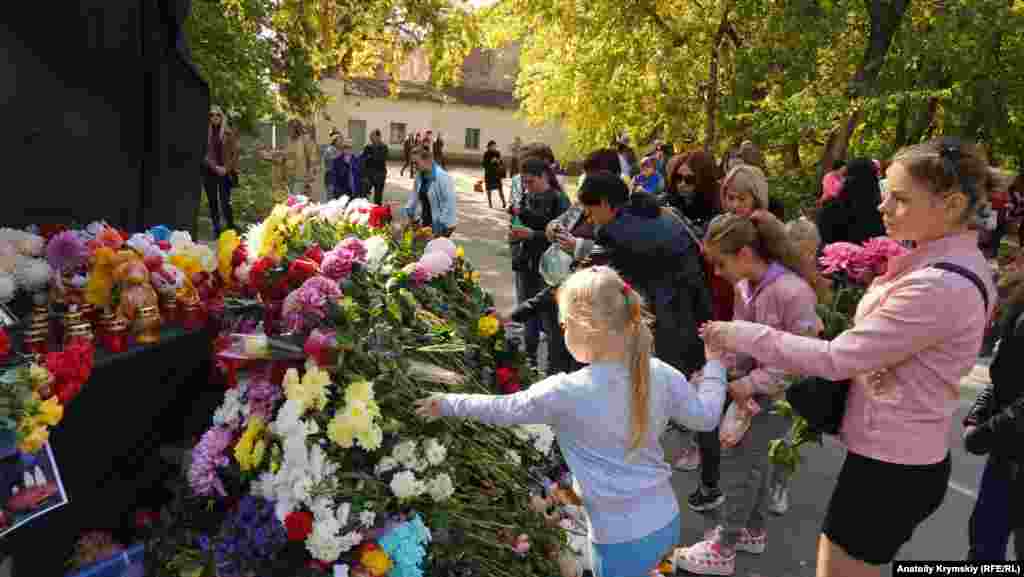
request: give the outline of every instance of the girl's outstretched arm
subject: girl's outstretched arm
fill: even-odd
[[[482,422],[496,425],[541,424],[553,425],[563,411],[565,397],[561,390],[563,375],[555,375],[533,385],[527,389],[511,395],[455,394],[435,394],[417,402],[417,413],[425,417],[454,417],[469,418]]]

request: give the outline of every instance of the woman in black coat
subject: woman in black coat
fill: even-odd
[[[885,230],[878,207],[881,202],[880,184],[873,161],[865,158],[858,158],[850,161],[847,167],[847,177],[837,197],[827,201],[818,213],[817,224],[823,246],[836,242],[847,242],[859,244],[871,238],[885,235]]]
[[[969,522],[969,560],[1005,561],[1010,534],[1014,536],[1014,546],[1019,561],[1024,555],[1024,472],[1024,384],[1020,376],[1024,368],[1024,271],[1012,279],[1013,288],[1006,306],[1008,310],[1000,324],[1000,338],[990,370],[992,383],[979,395],[964,421],[964,444],[969,453],[989,456],[983,475],[978,497]]]

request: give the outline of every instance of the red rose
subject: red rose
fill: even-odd
[[[269,257],[264,257],[257,260],[253,265],[250,271],[250,279],[252,284],[258,288],[263,288],[266,282],[266,278],[267,271],[275,265],[274,261]]]
[[[319,271],[319,266],[313,260],[306,258],[300,258],[293,261],[289,267],[287,275],[290,282],[296,284],[300,284],[306,280],[316,275]]]
[[[371,209],[368,224],[374,228],[381,228],[388,224],[392,219],[391,205],[383,205],[381,206],[376,206]]]
[[[313,245],[304,253],[304,257],[314,262],[318,265],[322,264],[322,262],[324,255],[323,250],[317,245]]]
[[[331,563],[326,562],[315,559],[310,559],[307,564],[308,568],[325,572],[329,571],[332,567]]]
[[[159,515],[157,512],[149,510],[140,510],[136,512],[135,519],[136,529],[142,529],[155,524],[159,519]]]
[[[312,532],[313,520],[313,516],[310,512],[300,511],[295,511],[288,514],[285,519],[285,524],[287,531],[289,540],[296,541],[303,541]]]
[[[56,384],[56,394],[60,403],[65,406],[79,394],[82,384],[77,382],[70,381]]]
[[[504,394],[511,394],[519,391],[521,387],[519,381],[518,371],[516,369],[507,367],[501,367],[496,369],[496,375],[499,387]]]
[[[9,354],[10,350],[10,339],[6,331],[2,328],[0,328],[0,358],[4,358]]]
[[[171,250],[172,247],[169,241],[165,240],[162,240],[157,242],[157,246],[163,251],[167,251]]]

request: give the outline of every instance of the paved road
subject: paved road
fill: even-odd
[[[823,447],[813,447],[805,451],[807,462],[792,481],[790,511],[783,517],[771,517],[768,522],[769,538],[766,552],[759,556],[740,554],[737,565],[737,576],[780,577],[813,576],[818,535],[830,495],[843,460],[845,452],[833,438],[828,438]],[[984,459],[967,454],[962,449],[959,442],[954,442],[952,452],[953,469],[949,488],[944,504],[917,532],[911,542],[904,546],[897,559],[908,560],[946,560],[963,559],[966,553],[966,524],[974,504]],[[707,524],[705,517],[687,510],[683,517],[683,544],[691,544],[699,539]],[[698,484],[698,472],[674,474],[673,483],[682,501]],[[865,511],[864,531],[869,532],[874,523],[884,523],[884,512],[871,510],[871,494],[864,494]],[[953,434],[958,441],[962,430],[959,421],[968,408],[970,399],[965,397],[958,415]],[[726,470],[723,462],[723,476],[743,474],[743,466],[737,466],[735,470]]]
[[[793,577],[814,575],[817,540],[827,504],[844,456],[844,450],[831,438],[822,446],[804,450],[807,461],[791,485],[791,510],[782,518],[769,518],[769,543],[767,551],[761,556],[740,555],[736,575],[743,577]],[[974,371],[963,380],[963,405],[957,415],[952,453],[953,469],[949,491],[940,510],[923,525],[899,554],[898,559],[962,559],[966,552],[966,523],[973,507],[984,459],[966,454],[960,447],[961,428],[959,422],[977,391],[988,383],[988,359],[980,359]],[[481,176],[481,170],[454,168],[452,172],[458,191],[459,224],[454,240],[466,248],[467,255],[482,272],[481,283],[495,295],[499,307],[506,308],[513,303],[512,278],[506,241],[507,218],[501,210],[487,208],[485,195],[471,191],[473,181]],[[682,544],[691,544],[700,538],[705,528],[705,518],[685,508],[685,498],[697,486],[698,473],[676,473],[673,482],[684,508]],[[391,176],[386,191],[387,202],[397,204],[404,202],[411,187],[411,179]],[[871,531],[872,523],[884,523],[884,511],[871,512],[871,495],[865,494],[865,531]],[[723,475],[745,473],[744,464],[723,464]],[[390,175],[397,175],[399,167],[393,166]]]

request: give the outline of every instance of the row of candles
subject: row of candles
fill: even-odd
[[[187,330],[199,330],[207,323],[207,314],[199,300],[179,306],[174,294],[162,296],[159,306],[140,306],[132,323],[108,310],[100,312],[91,304],[68,304],[61,318],[51,320],[48,305],[36,305],[33,309],[30,326],[25,335],[23,349],[25,353],[42,355],[50,351],[52,333],[52,342],[66,344],[77,338],[86,339],[113,353],[119,353],[127,350],[133,340],[138,345],[147,345],[159,343],[161,326],[181,326]]]

